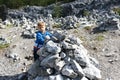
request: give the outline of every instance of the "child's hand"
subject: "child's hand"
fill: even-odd
[[[46,35],[48,36],[45,36],[45,39],[48,40],[50,39],[50,36]]]

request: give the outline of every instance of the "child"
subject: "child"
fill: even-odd
[[[34,61],[35,61],[40,57],[37,55],[37,51],[43,46],[45,39],[50,39],[51,35],[52,36],[49,32],[44,29],[46,29],[45,22],[38,22],[37,28],[38,26],[38,31],[36,33],[36,38],[34,46],[34,52],[33,53],[34,57]]]

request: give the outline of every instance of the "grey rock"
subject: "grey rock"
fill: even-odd
[[[82,42],[79,38],[74,36],[75,35],[69,35],[68,39],[70,39],[70,42],[73,44],[75,44],[79,46]]]
[[[66,36],[64,35],[67,33],[60,31],[55,31],[54,30],[53,35],[57,40],[55,41],[60,42],[64,40]]]
[[[65,41],[64,41],[61,43],[64,49],[73,49],[73,50],[77,48],[77,45],[69,43]]]
[[[71,58],[69,57],[65,57],[64,59],[65,63],[68,63],[69,65]]]
[[[90,65],[90,60],[88,54],[87,56],[87,51],[81,44],[76,50],[75,48],[74,55],[75,59],[79,64],[80,65],[85,67],[86,66]]]
[[[81,67],[75,60],[71,60],[71,66],[74,71],[78,74],[81,79],[84,75],[83,71]]]
[[[31,65],[29,71],[28,69],[28,74],[32,77],[43,76],[47,76],[51,74],[52,72],[53,74],[53,70],[50,68],[48,68],[40,66],[40,62],[41,61],[37,60],[34,62],[35,63]]]
[[[100,66],[99,65],[99,62],[94,58],[93,57],[89,57],[91,64],[92,64],[96,67]]]
[[[0,23],[0,29],[5,29],[6,27],[6,26]]]
[[[113,30],[120,30],[120,23],[119,19],[110,19],[106,21],[99,26],[99,30],[106,30],[104,31]]]
[[[39,76],[41,77],[37,76],[34,80],[49,80],[48,77],[47,77]]]
[[[60,61],[58,60],[62,59],[59,57],[59,54],[56,54],[54,55],[51,54],[49,55],[45,58],[42,60],[40,65],[42,66],[49,67],[53,68],[56,63]]]
[[[80,80],[89,80],[85,77],[84,77]]]
[[[2,36],[0,36],[0,45],[3,45],[11,43],[10,42],[8,39]]]
[[[111,57],[115,56],[115,53],[113,52],[109,53],[107,53],[106,52],[105,57]]]
[[[20,58],[18,54],[16,53],[9,53],[11,54],[6,54],[6,57],[11,58],[15,61],[18,60],[20,60]]]
[[[59,53],[61,50],[62,49],[58,46],[56,45],[58,44],[53,42],[53,41],[49,41],[47,42],[45,47],[48,52],[55,54]]]
[[[63,60],[66,56],[67,55],[63,52],[62,53],[61,51],[60,56]]]
[[[21,36],[25,38],[35,38],[35,34],[30,30],[29,32],[29,30],[25,30],[24,33],[23,31]]]
[[[67,76],[71,78],[76,78],[78,74],[74,72],[70,65],[65,65],[62,70],[61,72],[63,73],[61,74]]]
[[[101,71],[93,65],[89,65],[89,66],[83,69],[84,74],[85,72],[86,77],[90,78],[88,79],[93,79],[97,80],[101,79],[101,74],[100,73]]]
[[[70,80],[89,80],[85,77],[81,78],[82,77],[77,76],[79,77],[72,79]]]
[[[55,69],[60,72],[65,64],[65,61],[64,61],[60,60],[62,61],[57,62],[54,66]]]
[[[38,60],[31,65],[29,71],[28,69],[28,74],[33,77],[36,77],[38,73],[37,73],[40,69],[38,68],[40,68],[39,64],[40,64],[39,60]]]
[[[52,53],[47,52],[44,47],[41,47],[37,52],[37,53],[39,56],[40,61],[41,61],[50,54]]]

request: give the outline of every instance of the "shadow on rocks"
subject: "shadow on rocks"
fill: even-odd
[[[20,74],[10,75],[0,76],[0,80],[28,80],[27,73],[28,72],[24,72]]]
[[[97,27],[93,28],[93,29],[91,33],[93,33],[93,34],[105,32],[107,30],[100,30],[100,27]]]

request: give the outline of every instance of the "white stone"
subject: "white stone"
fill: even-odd
[[[49,41],[47,42],[45,47],[48,52],[55,54],[60,52],[61,50],[62,49],[58,46],[56,45],[58,44],[53,42],[53,41]]]
[[[62,76],[63,75],[57,74],[59,75],[53,75],[49,76],[49,80],[64,80]]]
[[[83,69],[84,74],[85,72],[86,77],[87,77],[92,80],[93,79],[97,80],[95,79],[101,79],[101,73],[100,75],[101,71],[93,65],[92,64]]]

